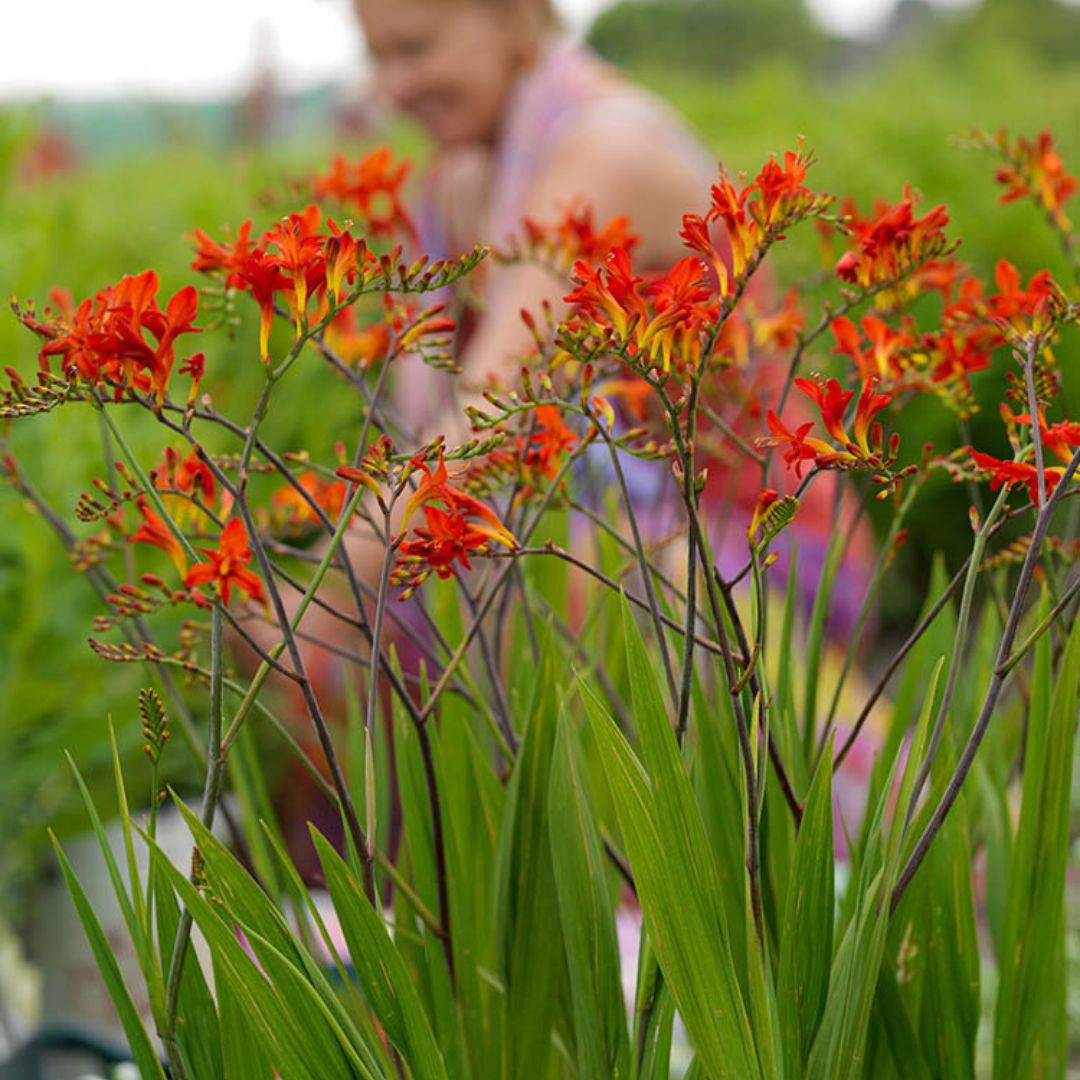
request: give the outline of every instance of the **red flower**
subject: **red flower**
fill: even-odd
[[[327,173],[314,177],[311,183],[316,199],[334,198],[361,216],[363,231],[373,236],[387,235],[399,229],[415,237],[415,230],[402,202],[401,191],[411,167],[408,161],[395,162],[389,148],[381,146],[350,165],[342,155],[335,156]]]
[[[125,276],[116,284],[99,291],[94,298],[85,300],[67,317],[61,317],[48,324],[36,324],[30,327],[48,338],[40,353],[41,364],[47,368],[50,356],[59,356],[65,373],[71,378],[79,378],[93,385],[107,384],[142,391],[153,389],[160,404],[166,392],[174,361],[174,341],[182,334],[200,332],[192,324],[197,312],[198,296],[194,286],[184,287],[170,299],[164,313],[155,300],[159,284],[158,277],[152,269],[139,274]],[[155,340],[147,341],[146,332]]]
[[[786,291],[783,307],[771,315],[752,318],[754,343],[759,346],[772,345],[780,349],[787,349],[793,347],[804,327],[804,316],[798,305],[798,290],[793,288]]]
[[[325,481],[314,470],[308,470],[297,476],[297,482],[311,503],[292,484],[287,484],[272,495],[272,507],[290,527],[296,528],[320,523],[320,519],[311,502],[323,510],[333,522],[341,515],[346,493],[346,484],[340,481]]]
[[[572,450],[579,440],[578,435],[563,423],[558,407],[554,405],[541,405],[534,410],[536,428],[527,439],[519,440],[524,464],[528,469],[536,469],[549,480],[558,473],[560,459],[565,451]]]
[[[599,263],[613,248],[622,248],[629,251],[638,243],[638,237],[631,232],[629,218],[625,215],[615,216],[598,228],[594,224],[592,207],[581,200],[574,200],[567,207],[560,218],[552,223],[541,222],[529,217],[523,219],[523,242],[513,244],[509,253],[511,258],[526,254],[557,260],[560,265],[569,266],[578,260],[591,264]]]
[[[249,253],[238,273],[239,278],[252,295],[260,309],[260,354],[264,362],[268,360],[268,341],[274,315],[274,294],[289,287],[290,281],[281,270],[279,260],[260,248]]]
[[[341,308],[326,330],[326,342],[345,364],[355,364],[364,369],[370,368],[385,358],[390,347],[391,329],[385,320],[379,319],[361,327],[357,325],[356,304]]]
[[[470,553],[487,551],[493,539],[506,544],[502,535],[487,527],[469,521],[462,515],[443,511],[427,504],[424,509],[427,528],[415,529],[418,539],[403,541],[399,546],[399,554],[403,560],[423,563],[443,580],[453,575],[455,561],[471,570],[468,558]]]
[[[243,288],[239,272],[253,246],[250,236],[252,221],[248,218],[238,228],[236,241],[220,243],[215,241],[202,230],[197,228],[188,239],[193,239],[197,244],[196,256],[191,269],[207,273],[223,271],[227,274],[225,281],[227,286],[233,288]]]
[[[186,573],[187,563],[183,547],[178,539],[161,518],[149,505],[145,495],[141,495],[136,498],[136,507],[144,521],[130,537],[132,543],[145,543],[158,548],[168,554],[181,574]]]
[[[1026,462],[1004,461],[969,447],[968,451],[975,465],[981,470],[991,472],[990,480],[991,490],[997,490],[1003,485],[1011,487],[1021,484],[1026,485],[1031,502],[1038,503],[1038,472],[1036,466]],[[1048,496],[1054,490],[1064,475],[1065,469],[1061,467],[1044,467],[1045,490]]]
[[[274,257],[275,263],[288,274],[292,284],[292,307],[298,335],[306,312],[308,297],[326,285],[326,256],[324,252],[324,238],[317,232],[321,218],[321,211],[314,203],[299,213],[292,213],[282,219],[276,227],[262,236],[261,247],[276,247],[280,255]]]
[[[868,340],[869,349],[864,350],[859,332],[854,323],[845,317],[833,318],[831,328],[837,343],[836,353],[847,356],[854,360],[860,376],[864,380],[875,377],[898,388],[910,376],[908,351],[913,347],[913,339],[909,333],[893,329],[881,319],[868,314],[861,321],[862,330]]]
[[[949,219],[944,206],[938,206],[921,218],[914,217],[914,200],[906,186],[903,199],[896,205],[879,207],[873,219],[861,219],[852,214],[848,225],[855,239],[855,247],[840,258],[835,267],[836,274],[842,279],[866,288],[888,284],[942,253],[947,243],[943,230]]]
[[[823,382],[805,378],[796,378],[794,384],[813,401],[820,411],[825,428],[835,440],[845,446],[850,442],[844,426],[844,415],[854,391],[843,391],[837,379],[829,379]]]
[[[339,231],[334,221],[328,220],[332,235],[325,240],[326,288],[335,304],[339,301],[343,283],[350,282],[355,278],[358,264],[364,262],[366,254],[366,246],[362,241],[358,244],[347,229],[343,232]]]
[[[614,248],[608,255],[603,268],[594,268],[582,261],[575,263],[572,276],[578,287],[563,298],[567,303],[575,305],[594,318],[603,313],[621,339],[626,339],[632,322],[645,317],[644,303],[637,290],[643,279],[633,274],[628,253],[625,248]]]
[[[756,445],[761,448],[785,446],[784,457],[785,462],[789,467],[794,464],[797,477],[801,479],[803,463],[811,460],[817,465],[822,461],[830,460],[835,453],[832,447],[822,440],[807,436],[813,426],[812,420],[803,424],[793,432],[788,429],[771,408],[767,415],[767,423],[772,435],[756,438]]]
[[[252,557],[246,528],[241,518],[232,518],[222,532],[217,549],[198,548],[208,557],[207,561],[195,564],[184,578],[184,585],[189,588],[205,584],[213,584],[223,603],[228,606],[233,584],[251,598],[265,603],[261,580],[253,572],[247,569]]]
[[[413,459],[413,466],[425,473],[422,482],[407,504],[402,529],[416,507],[423,507],[427,528],[415,528],[416,539],[404,540],[398,545],[399,559],[392,578],[395,584],[407,586],[401,599],[406,599],[433,569],[442,578],[450,577],[457,561],[469,569],[468,555],[474,552],[486,552],[493,540],[513,550],[516,545],[514,537],[489,507],[476,498],[451,486],[441,448],[439,462],[433,473],[420,458]]]
[[[1028,322],[1043,315],[1057,296],[1057,290],[1049,270],[1039,271],[1030,278],[1026,289],[1020,286],[1020,275],[1016,268],[1006,260],[1000,259],[995,268],[995,281],[1000,291],[988,299],[989,313],[995,317],[1010,322],[1020,331],[1026,330]]]
[[[996,180],[1007,188],[999,200],[1004,203],[1029,195],[1035,198],[1061,228],[1069,228],[1069,223],[1063,211],[1064,204],[1077,190],[1077,179],[1065,171],[1063,160],[1056,150],[1051,132],[1043,130],[1033,142],[1021,137],[1011,147],[1004,132],[998,135],[998,144],[1009,160],[1007,164],[1000,166],[996,173]]]

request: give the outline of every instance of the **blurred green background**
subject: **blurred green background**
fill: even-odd
[[[676,105],[731,171],[754,170],[770,152],[783,152],[802,134],[819,159],[809,183],[815,188],[856,196],[863,207],[876,195],[895,200],[909,181],[928,206],[947,203],[963,260],[985,275],[1004,254],[1027,276],[1045,265],[1066,281],[1060,249],[1030,204],[998,205],[992,157],[959,148],[951,138],[970,127],[1032,134],[1049,127],[1075,172],[1080,166],[1080,10],[1047,0],[996,0],[948,14],[909,0],[899,6],[888,34],[868,45],[830,39],[817,29],[796,0],[627,0],[601,16],[591,32],[596,47]],[[273,104],[268,122],[253,123],[244,103],[191,106],[47,103],[0,110],[0,285],[4,293],[45,303],[49,287],[63,284],[79,299],[125,273],[156,267],[166,295],[192,279],[187,233],[196,225],[213,232],[251,215],[263,227],[283,204],[262,200],[268,191],[282,192],[283,180],[323,166],[335,150],[352,155],[373,142],[389,140],[406,153],[423,156],[424,146],[413,130],[358,125],[335,92],[321,91]],[[12,909],[43,855],[43,825],[84,826],[61,749],[71,750],[85,774],[102,775],[107,751],[105,719],[111,713],[134,769],[141,768],[135,700],[146,674],[102,662],[84,645],[99,603],[85,581],[73,573],[49,528],[11,489],[0,488],[0,759],[10,766],[0,771],[0,911]],[[32,481],[85,534],[71,512],[93,475],[102,475],[97,417],[73,408],[13,425],[4,435]],[[943,548],[954,566],[969,543],[966,499],[936,481],[925,494],[882,614],[885,632],[904,625],[919,605],[932,551]],[[324,452],[354,418],[351,397],[326,393],[326,374],[314,364],[290,376],[290,407],[273,415],[270,432],[277,446]],[[238,332],[202,342],[209,356],[207,384],[222,407],[242,409],[260,377],[250,310]],[[959,442],[953,419],[933,401],[913,404],[903,423],[910,455],[927,438],[949,446]],[[36,341],[11,317],[0,318],[0,358],[26,373],[35,367]],[[776,260],[780,279],[798,284],[815,264],[810,230]],[[974,428],[981,446],[1005,449],[992,395]],[[154,424],[129,418],[133,439],[153,459],[167,443]],[[1067,411],[1080,416],[1076,375],[1066,373]],[[1000,386],[998,373],[976,378],[976,389]],[[1061,353],[1063,367],[1075,366],[1075,342]],[[813,360],[827,366],[830,348],[826,343]]]

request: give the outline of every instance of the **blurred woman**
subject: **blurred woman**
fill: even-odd
[[[419,122],[436,147],[423,182],[418,218],[420,250],[434,257],[456,256],[478,243],[505,246],[527,217],[541,221],[554,220],[575,201],[592,208],[596,222],[627,214],[637,237],[635,267],[662,272],[685,253],[677,237],[683,212],[703,206],[717,167],[675,114],[659,99],[629,82],[594,54],[561,36],[549,0],[354,0],[374,63],[377,87],[392,104]],[[558,306],[565,290],[542,268],[532,265],[485,266],[477,317],[465,316],[459,343],[463,385],[474,388],[514,370],[516,358],[528,351],[531,339],[519,316],[523,307],[537,312],[543,299]],[[434,403],[409,401],[415,421],[431,421]],[[466,435],[460,426],[446,434]]]
[[[376,87],[390,103],[419,122],[434,143],[434,154],[423,178],[417,218],[420,250],[434,258],[459,255],[480,242],[504,249],[526,219],[554,221],[574,203],[591,207],[596,224],[625,214],[638,241],[633,253],[635,272],[664,272],[687,253],[679,237],[683,213],[704,210],[718,165],[668,105],[560,33],[549,0],[353,0],[375,67]],[[422,360],[410,356],[398,370],[399,387],[424,386],[424,393],[399,392],[397,406],[422,438],[444,433],[450,445],[470,436],[457,392],[475,395],[493,380],[512,382],[520,357],[531,351],[531,338],[519,315],[523,308],[537,313],[545,300],[559,313],[569,283],[557,281],[547,269],[527,262],[502,265],[487,260],[477,281],[467,279],[474,303],[459,310],[458,360],[463,372],[454,379],[428,371],[416,380]],[[722,573],[734,570],[746,559],[745,531],[760,489],[760,469],[730,453],[710,462],[710,484],[704,495]],[[801,505],[798,524],[806,599],[812,599],[828,537],[835,524],[836,476],[820,477]],[[755,399],[712,403],[735,427],[744,429],[748,412],[761,417],[778,400],[787,364],[753,362],[745,382]],[[661,501],[669,513],[649,513],[653,521],[671,523],[677,510],[670,484],[657,483],[658,468],[627,461],[632,487],[645,503]],[[843,598],[835,629],[850,629],[859,600],[855,594]],[[759,308],[767,305],[769,289],[759,275],[753,284]],[[859,584],[849,577],[844,589],[857,591]],[[801,407],[792,400],[787,415]]]

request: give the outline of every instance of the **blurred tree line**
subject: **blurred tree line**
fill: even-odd
[[[835,39],[817,24],[802,0],[621,0],[598,17],[587,36],[590,44],[602,55],[629,70],[668,68],[720,78],[739,74],[763,60],[780,57],[809,73],[827,74],[857,63],[858,59],[904,43],[952,56],[975,53],[1002,41],[1023,47],[1050,63],[1080,63],[1080,8],[1055,0],[989,0],[961,9],[945,9],[923,0],[900,0],[881,34],[861,44]]]

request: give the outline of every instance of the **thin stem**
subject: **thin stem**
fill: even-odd
[[[1080,578],[1075,578],[1058,602],[1036,626],[1020,646],[1018,646],[1010,657],[999,665],[998,669],[1003,677],[1007,675],[1023,658],[1065,610],[1080,591]]]
[[[200,816],[201,822],[206,829],[212,830],[225,762],[221,742],[223,711],[223,623],[220,599],[213,604],[211,628],[211,666],[210,711],[207,744],[207,770]],[[183,968],[188,949],[193,919],[186,905],[181,914],[172,950],[166,985],[164,1009],[164,1029],[160,1034],[167,1048],[171,1069],[177,1080],[184,1080],[186,1073],[175,1037],[179,993]]]
[[[415,720],[419,725],[427,720],[464,656],[483,619],[514,565],[512,558],[499,573],[483,599],[478,601],[477,612],[459,645],[451,656],[425,704],[416,714]],[[578,449],[566,457],[559,471],[541,500],[531,521],[522,527],[519,543],[525,544],[538,526],[548,506],[569,470],[580,455],[583,448],[580,443]],[[516,739],[511,745],[512,752],[516,753]]]
[[[842,668],[834,690],[818,747],[819,759],[833,726],[844,686],[854,664],[855,656],[866,622],[883,583],[885,574],[891,563],[894,553],[893,549],[902,524],[918,490],[917,485],[912,484],[891,523],[888,533],[883,542],[852,634],[846,649]]]
[[[743,438],[713,409],[707,403],[703,402],[700,407],[712,423],[745,455],[757,464],[763,466],[766,462],[765,456],[755,449]]]
[[[694,632],[697,616],[696,604],[697,544],[696,534],[691,530],[687,537],[686,631],[684,636],[681,681],[680,689],[677,698],[676,736],[679,746],[683,744],[687,727],[692,694],[693,674]],[[698,496],[696,484],[695,443],[697,410],[700,398],[700,371],[692,379],[687,411],[685,446],[685,456],[681,462],[683,473],[683,497],[687,504],[697,506]]]
[[[665,675],[673,706],[678,710],[679,696],[655,592],[651,567],[646,555],[631,497],[613,440],[598,421],[595,425],[607,445],[618,485],[623,499],[625,511],[630,525],[649,609],[658,641]]]
[[[1038,513],[1030,545],[1024,561],[1000,644],[994,670],[982,708],[947,787],[899,876],[891,897],[891,911],[895,913],[896,907],[914,876],[957,798],[988,728],[1006,679],[1000,668],[1007,662],[1018,629],[1040,551],[1053,514],[1080,463],[1080,448],[1073,456],[1054,492]]]
[[[1044,507],[1046,500],[1046,485],[1044,465],[1040,414],[1034,384],[1034,367],[1037,355],[1039,338],[1032,332],[1027,336],[1025,344],[1025,356],[1023,364],[1029,411],[1033,433],[1034,452],[1037,474],[1037,505],[1040,510]]]
[[[844,743],[834,759],[833,771],[837,771],[857,740],[861,730],[892,676],[932,623],[965,579],[971,560],[967,557],[935,603],[901,646],[879,678]],[[1031,509],[1031,502],[1020,507],[1009,509],[989,532],[988,539],[992,539],[1012,518]]]
[[[440,800],[430,740],[430,733],[427,724],[417,724],[416,728],[422,759],[432,818],[433,842],[440,921],[442,929],[441,941],[452,987],[456,987],[456,981],[452,942],[451,913],[449,900],[444,833]]]
[[[397,549],[397,544],[391,542],[391,515],[395,499],[393,497],[384,512],[384,555],[377,593],[375,617],[372,633],[371,651],[373,657],[378,656],[381,649],[382,631],[387,598],[390,573]],[[374,745],[379,682],[375,665],[372,666],[369,678],[366,727],[371,746]]]
[[[519,547],[514,554],[518,556],[534,556],[549,555],[563,560],[583,571],[614,592],[623,594],[630,603],[644,611],[649,611],[648,603],[638,595],[627,591],[623,585],[568,551],[549,541],[542,547]],[[694,638],[695,644],[708,652],[722,656],[724,652],[718,643],[695,632]],[[661,620],[665,627],[680,635],[686,634],[686,628],[675,620],[661,613]],[[739,657],[739,663],[744,662],[745,657]],[[513,557],[508,555],[501,557],[508,558]]]
[[[960,607],[946,685],[938,709],[929,743],[915,780],[908,806],[905,830],[910,824],[915,806],[931,771],[933,761],[939,745],[953,697],[966,643],[975,583],[980,570],[990,530],[1001,512],[1008,495],[1009,487],[1003,486],[987,517],[976,532],[960,602]]]

